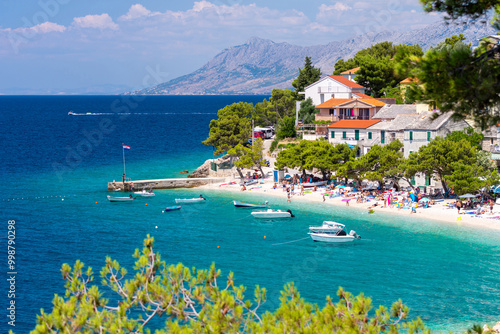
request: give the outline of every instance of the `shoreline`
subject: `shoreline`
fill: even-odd
[[[356,198],[352,198],[346,206],[346,201],[342,201],[343,197],[336,197],[332,198],[326,197],[323,202],[323,195],[327,190],[324,188],[320,188],[315,192],[311,190],[303,195],[296,194],[291,196],[290,206],[295,202],[305,202],[322,203],[327,206],[340,206],[362,210],[366,210],[375,203],[379,203],[374,209],[374,214],[379,214],[410,218],[425,219],[449,225],[465,225],[472,228],[488,229],[493,230],[500,231],[500,206],[496,205],[493,208],[493,214],[489,214],[489,208],[487,208],[487,212],[477,217],[475,215],[462,213],[458,214],[456,208],[450,208],[446,205],[456,201],[453,199],[447,199],[425,208],[420,207],[416,209],[416,213],[410,213],[412,209],[398,209],[397,206],[384,208],[381,201],[372,200],[364,203],[356,203]],[[262,196],[270,196],[287,200],[287,192],[280,187],[276,189],[272,189],[274,182],[265,179],[264,184],[259,184],[248,186],[246,191],[241,191],[239,184],[228,185],[214,184],[201,186],[196,188],[232,193],[248,194],[252,196],[258,197],[261,202],[267,199]]]

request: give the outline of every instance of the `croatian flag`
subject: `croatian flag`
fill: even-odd
[[[122,144],[124,150],[130,150],[131,149],[130,146],[128,146],[124,144]]]

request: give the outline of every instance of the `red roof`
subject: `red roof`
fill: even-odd
[[[332,108],[336,106],[342,105],[346,103],[356,101],[360,101],[376,107],[382,107],[387,104],[383,102],[378,100],[371,97],[367,97],[369,98],[362,98],[354,99],[356,98],[346,99],[340,99],[334,98],[330,99],[319,105],[314,108],[317,109],[328,109]]]
[[[366,94],[358,92],[357,92],[353,93],[353,94],[361,98],[374,98]]]
[[[365,129],[381,121],[379,120],[346,120],[344,119],[332,124],[327,127],[330,128],[351,129]]]
[[[350,80],[346,78],[341,75],[329,75],[329,77],[345,85],[346,86],[353,88],[365,88],[357,83]]]
[[[344,74],[351,74],[356,73],[359,69],[360,71],[360,67],[357,67],[352,69],[339,73],[343,75]]]

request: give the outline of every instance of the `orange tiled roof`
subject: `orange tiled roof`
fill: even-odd
[[[348,120],[344,119],[332,124],[327,127],[330,128],[351,129],[365,129],[381,121],[379,120]]]
[[[417,83],[419,82],[418,78],[407,78],[400,82],[401,83],[406,84],[415,83],[413,82]]]
[[[329,75],[329,77],[351,88],[365,88],[357,83],[350,80],[346,78],[341,75]]]
[[[366,94],[357,92],[356,93],[352,93],[355,95],[359,97],[360,98],[372,98],[372,97]]]
[[[357,72],[360,68],[361,67],[357,67],[340,73],[341,75],[346,74],[352,74]]]
[[[356,99],[352,98],[348,99],[343,99],[333,98],[315,107],[317,109],[330,109],[337,106],[350,102],[355,101],[360,101],[364,102],[373,106],[380,107],[381,107],[387,104],[386,103],[370,97],[371,98],[360,98]]]

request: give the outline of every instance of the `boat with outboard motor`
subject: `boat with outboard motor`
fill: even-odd
[[[135,196],[134,198],[131,194],[129,197],[116,197],[108,195],[107,198],[110,202],[130,202],[134,200],[135,200]]]
[[[302,185],[304,188],[308,188],[316,186],[318,187],[327,185],[328,181],[320,181],[316,182],[308,182],[302,183]]]
[[[286,218],[290,218],[295,217],[290,210],[285,211],[268,209],[269,210],[263,211],[257,211],[251,212],[251,214],[254,218],[267,219]]]
[[[175,199],[175,201],[177,204],[180,203],[204,203],[206,200],[201,194],[200,197],[196,198],[189,198],[179,199]]]
[[[313,226],[309,228],[310,232],[308,233],[311,237],[313,241],[318,242],[340,243],[351,242],[357,239],[362,239],[356,232],[351,230],[348,235],[345,230],[345,225],[339,223],[328,221],[329,222],[324,221],[322,226]]]
[[[234,200],[233,202],[235,207],[243,207],[250,208],[248,207],[257,208],[263,208],[268,207],[268,201],[266,201],[262,204],[255,204],[243,202],[237,201]]]

